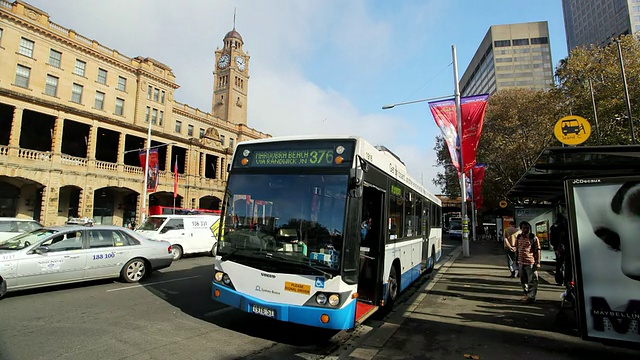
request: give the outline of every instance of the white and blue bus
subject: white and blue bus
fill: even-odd
[[[382,306],[391,306],[397,296],[423,273],[432,270],[441,253],[441,201],[408,175],[404,163],[385,147],[372,145],[358,137],[339,136],[331,137],[299,137],[271,138],[238,143],[231,164],[222,208],[223,224],[220,230],[212,289],[212,299],[244,311],[298,324],[340,330],[353,328]]]

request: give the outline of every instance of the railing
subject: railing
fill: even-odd
[[[8,9],[12,9],[12,3],[4,0],[0,0],[0,7],[3,7]]]
[[[35,150],[23,149],[18,149],[18,157],[20,158],[34,160],[43,161],[47,161],[47,162],[51,161],[51,152],[44,152]]]
[[[117,172],[118,168],[117,164],[103,161],[100,161],[96,160],[96,168],[99,169],[104,170]]]
[[[142,175],[143,173],[142,168],[137,166],[125,165],[124,164],[123,171],[124,173],[129,174]]]
[[[65,154],[61,154],[61,163],[65,165],[81,166],[86,167],[87,165],[87,159],[85,158],[76,157],[69,155]]]
[[[0,156],[7,156],[9,153],[9,147],[5,146],[0,146]]]

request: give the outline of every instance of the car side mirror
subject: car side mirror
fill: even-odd
[[[41,246],[34,249],[34,252],[37,254],[42,255],[49,252],[49,248],[45,246]]]

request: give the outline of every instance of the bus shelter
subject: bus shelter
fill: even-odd
[[[566,212],[569,223],[571,256],[576,293],[576,315],[581,336],[584,340],[640,344],[640,241],[640,149],[639,145],[609,146],[550,147],[543,150],[533,164],[508,193],[508,198],[515,203],[531,206],[555,206],[556,211]]]

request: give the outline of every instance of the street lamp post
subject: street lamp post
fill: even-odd
[[[143,186],[143,194],[141,210],[141,224],[145,223],[146,217],[146,213],[147,191],[148,183],[149,161],[151,143],[151,139],[152,123],[151,119],[149,119],[149,124],[148,128],[147,141],[145,162],[145,166]]]

